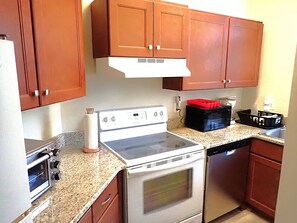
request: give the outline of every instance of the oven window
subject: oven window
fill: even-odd
[[[28,170],[29,183],[30,187],[30,192],[31,192],[37,188],[39,186],[48,181],[47,164],[47,162],[45,161],[33,167]]]
[[[181,171],[175,173],[157,178],[150,180],[144,182],[144,215],[150,212],[161,208],[192,197],[192,169],[189,169]]]

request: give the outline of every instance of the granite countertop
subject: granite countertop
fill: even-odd
[[[74,223],[78,221],[91,206],[112,180],[125,166],[116,156],[104,148],[97,153],[84,153],[78,148],[72,146],[62,147],[60,155],[61,157],[61,164],[60,168],[62,177],[60,181],[58,181],[56,185],[35,201],[33,202],[31,211],[37,215],[34,219],[34,223],[46,223],[50,222],[69,223]],[[226,128],[207,132],[201,132],[185,127],[169,130],[173,133],[200,143],[207,149],[240,140],[250,138],[256,138],[280,145],[284,145],[284,140],[274,138],[260,134],[264,129],[257,128],[237,123]]]
[[[35,213],[41,212],[34,218],[34,223],[41,222],[57,222],[61,223],[78,222],[79,220],[103,191],[117,174],[120,171],[125,168],[125,165],[115,156],[110,152],[104,149],[97,153],[84,153],[79,149],[65,147],[61,149],[61,164],[60,168],[61,172],[61,179],[55,186],[35,201],[33,202],[31,210],[35,210]]]
[[[236,124],[229,126],[225,128],[207,132],[202,132],[192,129],[185,127],[174,129],[169,130],[176,134],[192,140],[201,143],[204,147],[206,149],[218,146],[248,138],[257,138],[263,140],[280,145],[284,145],[284,140],[271,137],[260,134],[264,129],[254,127],[237,123]]]

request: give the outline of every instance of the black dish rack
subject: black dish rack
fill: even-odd
[[[249,110],[245,110],[239,111],[237,113],[238,115],[240,120],[236,121],[239,123],[257,127],[267,129],[275,128],[283,126],[282,123],[283,115],[281,114],[263,111],[258,110],[258,115],[252,115],[251,113],[251,109],[247,109]]]

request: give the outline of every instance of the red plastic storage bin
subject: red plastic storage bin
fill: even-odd
[[[190,99],[192,100],[187,100],[188,105],[192,105],[197,106],[204,108],[213,108],[220,107],[220,102],[218,101],[213,100],[201,99]]]

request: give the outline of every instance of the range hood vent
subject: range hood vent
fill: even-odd
[[[191,74],[189,70],[186,65],[186,59],[174,59],[152,58],[138,58],[116,57],[109,57],[105,58],[101,58],[97,60],[105,60],[104,63],[107,63],[109,67],[111,67],[123,73],[126,78],[137,78],[160,77],[189,77]]]

